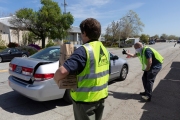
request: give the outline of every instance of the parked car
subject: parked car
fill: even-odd
[[[15,91],[16,91],[25,96],[36,101],[45,101],[57,99],[62,98],[66,101],[70,103],[71,103],[70,90],[66,89],[59,89],[53,78],[55,73],[59,66],[60,48],[59,46],[54,46],[47,48],[40,51],[27,58],[15,58],[10,62],[9,67],[9,73],[10,75],[8,79],[9,79],[9,86]],[[129,66],[126,60],[122,59],[117,56],[110,53],[111,65],[111,73],[109,81],[111,81],[115,79],[124,80],[125,80],[128,73]]]
[[[150,40],[149,43],[149,45],[154,44],[155,44],[155,41],[154,40]]]
[[[21,49],[15,48],[8,48],[0,52],[0,62],[6,61],[10,61],[11,60],[15,57],[28,57],[29,56],[28,52],[20,50]]]
[[[180,40],[177,40],[177,43],[180,43]]]

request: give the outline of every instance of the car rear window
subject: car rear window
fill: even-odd
[[[54,62],[59,60],[60,54],[60,48],[46,48],[36,53],[31,56],[30,57],[30,58],[41,59],[41,60],[54,61]]]

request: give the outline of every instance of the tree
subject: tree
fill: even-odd
[[[71,25],[72,25],[74,20],[72,15],[70,13],[64,14],[61,13],[61,10],[57,2],[55,2],[52,0],[41,0],[42,7],[37,11],[33,11],[33,9],[29,8],[23,8],[17,11],[15,15],[16,15],[16,21],[22,25],[23,25],[23,27],[35,34],[38,38],[42,40],[42,48],[46,47],[45,46],[45,41],[46,37],[49,37],[53,39],[57,38],[61,40],[61,39],[66,37],[68,31],[66,30],[70,29]]]
[[[141,42],[143,42],[147,44],[149,39],[149,35],[142,34],[140,37]]]
[[[168,38],[168,40],[178,40],[178,37],[174,35],[169,35]]]
[[[123,27],[121,34],[122,33],[121,37],[124,39],[126,39],[128,37],[133,37],[138,35],[140,31],[141,32],[143,31],[142,27],[144,27],[144,24],[143,24],[138,16],[138,14],[131,10],[127,13],[127,15],[122,18],[121,18],[123,26],[122,24],[122,28]]]
[[[117,22],[113,21],[106,29],[106,34],[104,36],[106,39],[107,40],[111,39],[112,41],[111,47],[112,45],[114,45],[112,44],[118,40],[119,33],[118,29],[119,31],[119,22]]]
[[[131,10],[126,14],[128,15],[126,15],[120,19],[121,20],[116,22],[114,21],[106,28],[106,32],[104,36],[106,40],[112,40],[112,45],[115,41],[120,40],[126,40],[128,36],[129,37],[140,36],[137,34],[142,31],[142,27],[144,27],[144,25],[141,21],[137,14]]]
[[[168,39],[168,35],[164,34],[163,33],[160,37],[160,39],[167,40]]]
[[[13,31],[12,29],[12,34],[17,35],[18,41],[18,45],[19,43],[20,35],[20,31],[24,30],[25,28],[25,26],[20,22],[19,21],[16,16],[12,16],[10,20],[8,22],[12,25]]]
[[[158,36],[157,34],[152,37],[155,39],[159,39],[159,34]]]

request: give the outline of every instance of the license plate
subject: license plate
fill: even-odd
[[[21,66],[17,66],[15,70],[15,72],[20,73],[21,73],[22,69],[22,67]]]

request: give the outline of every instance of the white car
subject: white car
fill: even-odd
[[[66,89],[59,89],[53,78],[55,73],[58,68],[59,64],[60,51],[60,47],[58,46],[53,46],[40,51],[29,57],[25,58],[23,58],[17,57],[12,60],[9,65],[9,73],[10,75],[8,79],[9,79],[9,84],[12,89],[27,97],[36,101],[45,101],[63,98],[68,102],[71,103],[70,90]],[[118,57],[118,56],[111,54],[110,53],[111,61],[111,71],[110,80],[119,79],[121,80],[125,80],[128,73],[128,69],[129,67],[127,61]]]

